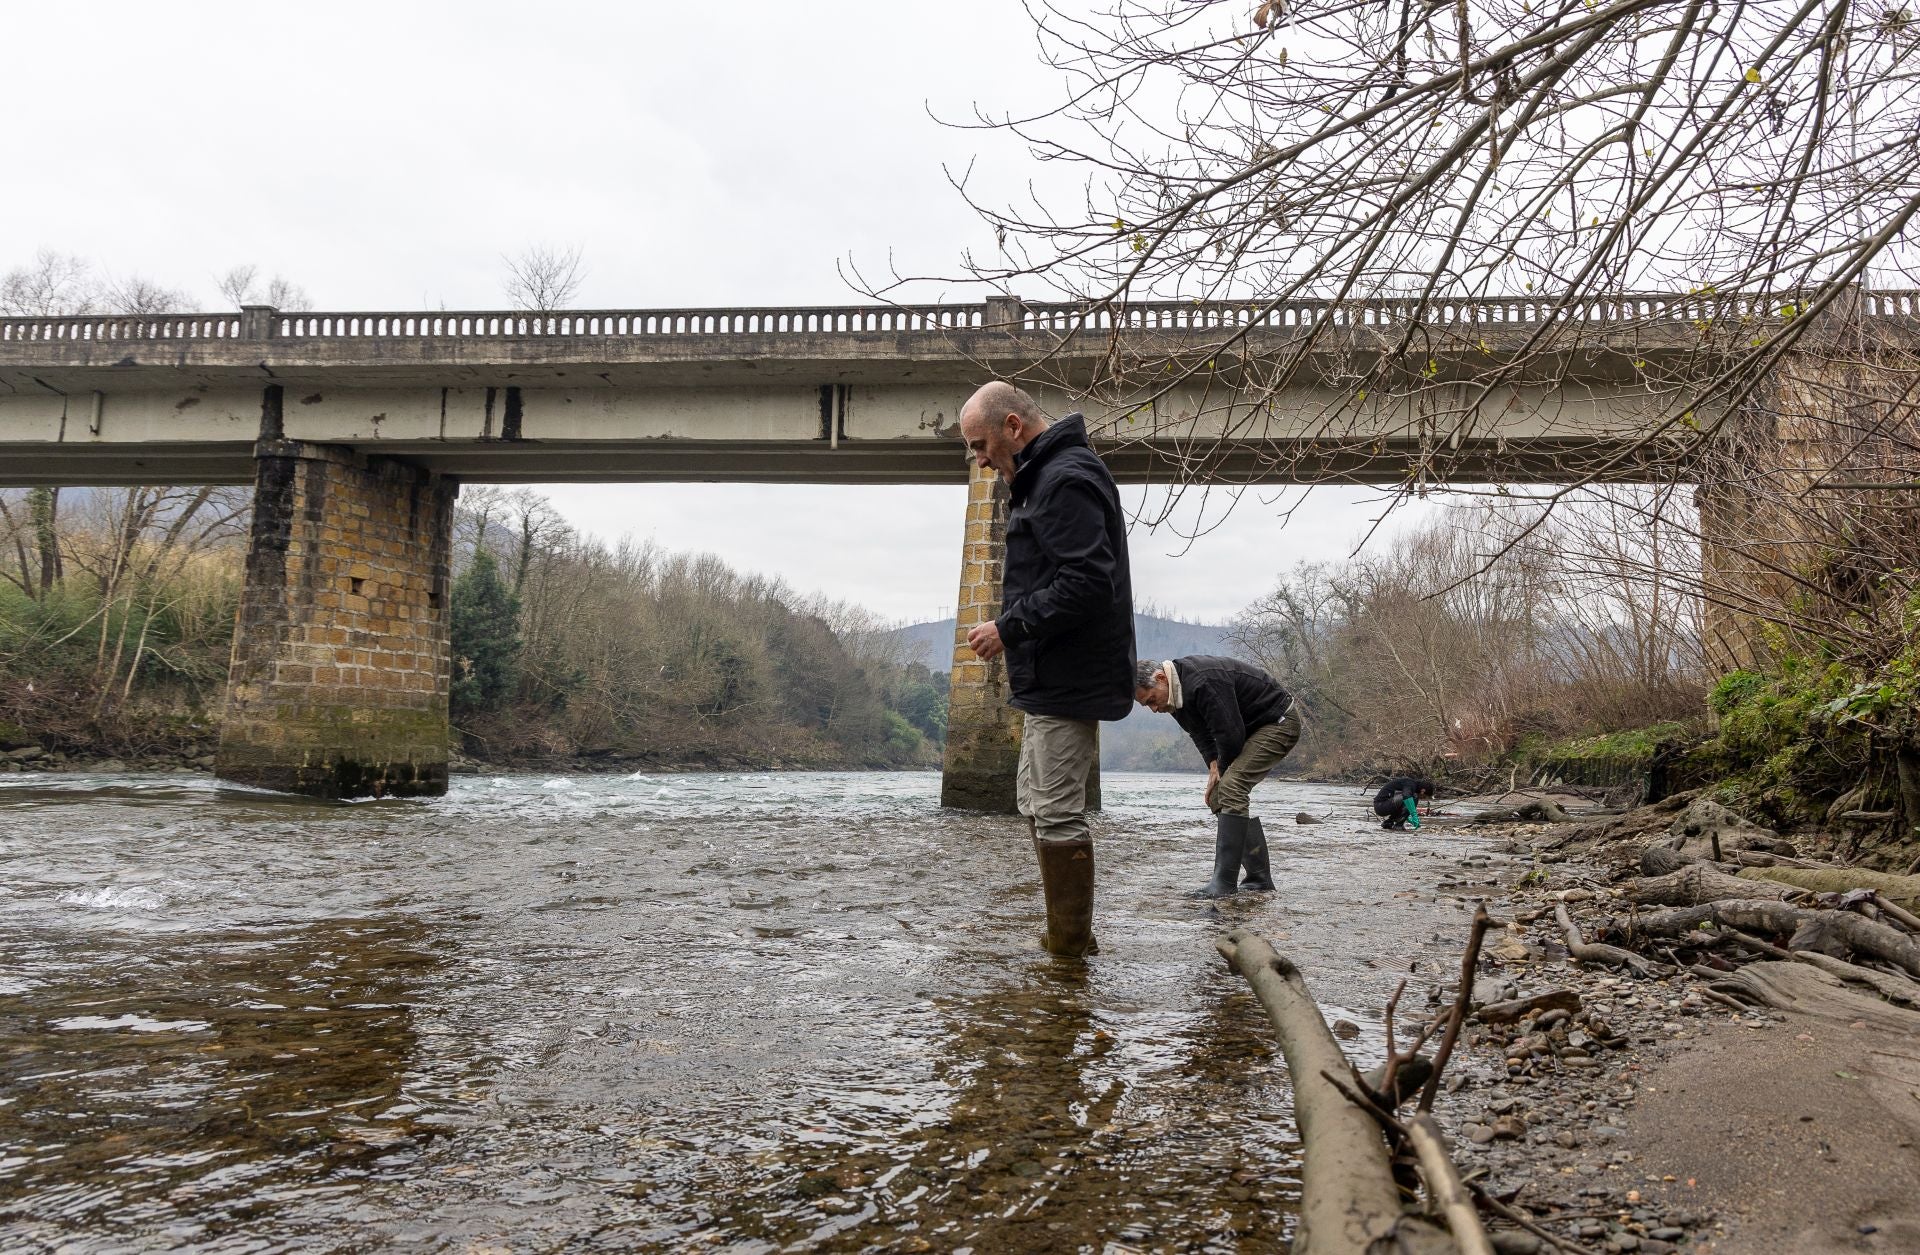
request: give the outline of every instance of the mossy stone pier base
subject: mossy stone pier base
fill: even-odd
[[[446,791],[449,729],[449,571],[456,482],[395,460],[331,446],[265,439],[258,448],[255,505],[244,589],[234,643],[215,772],[224,780],[323,798],[438,795]]]

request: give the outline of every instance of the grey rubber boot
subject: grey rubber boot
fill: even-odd
[[[1268,848],[1261,819],[1253,816],[1249,821],[1249,828],[1241,863],[1246,874],[1238,887],[1244,890],[1269,892],[1275,889],[1271,874]]]
[[[1222,813],[1217,816],[1215,857],[1213,874],[1208,884],[1192,896],[1216,898],[1235,894],[1242,859],[1248,842],[1250,823],[1249,817]]]

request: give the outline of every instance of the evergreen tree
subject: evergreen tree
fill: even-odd
[[[453,656],[452,707],[456,714],[499,710],[513,693],[518,677],[522,640],[517,629],[521,602],[501,579],[492,554],[481,547],[468,570],[455,581],[452,599],[451,644]]]

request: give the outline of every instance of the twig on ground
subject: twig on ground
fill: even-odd
[[[1422,1090],[1417,1109],[1422,1114],[1430,1111],[1439,1089],[1442,1074],[1451,1056],[1471,1001],[1474,974],[1484,937],[1492,922],[1484,902],[1477,903],[1463,960],[1459,985],[1441,1042],[1435,1055],[1433,1071]]]
[[[1466,1184],[1479,1204],[1496,1214],[1572,1255],[1595,1255],[1592,1249],[1562,1237],[1539,1225],[1520,1211],[1495,1198],[1477,1183],[1471,1182]]]

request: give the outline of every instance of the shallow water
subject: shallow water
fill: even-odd
[[[441,801],[320,805],[216,788],[204,777],[13,776],[0,789],[0,1249],[279,1251],[960,1251],[1284,1250],[1299,1173],[1284,1072],[1257,1004],[1211,950],[1214,937],[1249,923],[1302,962],[1323,1005],[1365,1027],[1360,1053],[1377,1052],[1377,1013],[1411,961],[1457,953],[1467,914],[1460,900],[1409,891],[1464,839],[1379,832],[1356,790],[1273,782],[1261,788],[1281,891],[1213,905],[1181,896],[1206,876],[1212,831],[1193,776],[1109,775],[1098,823],[1100,955],[1081,967],[1040,954],[1037,868],[1015,820],[940,811],[934,774],[786,774],[722,776],[461,777]],[[1332,817],[1317,827],[1289,822],[1301,808]]]

